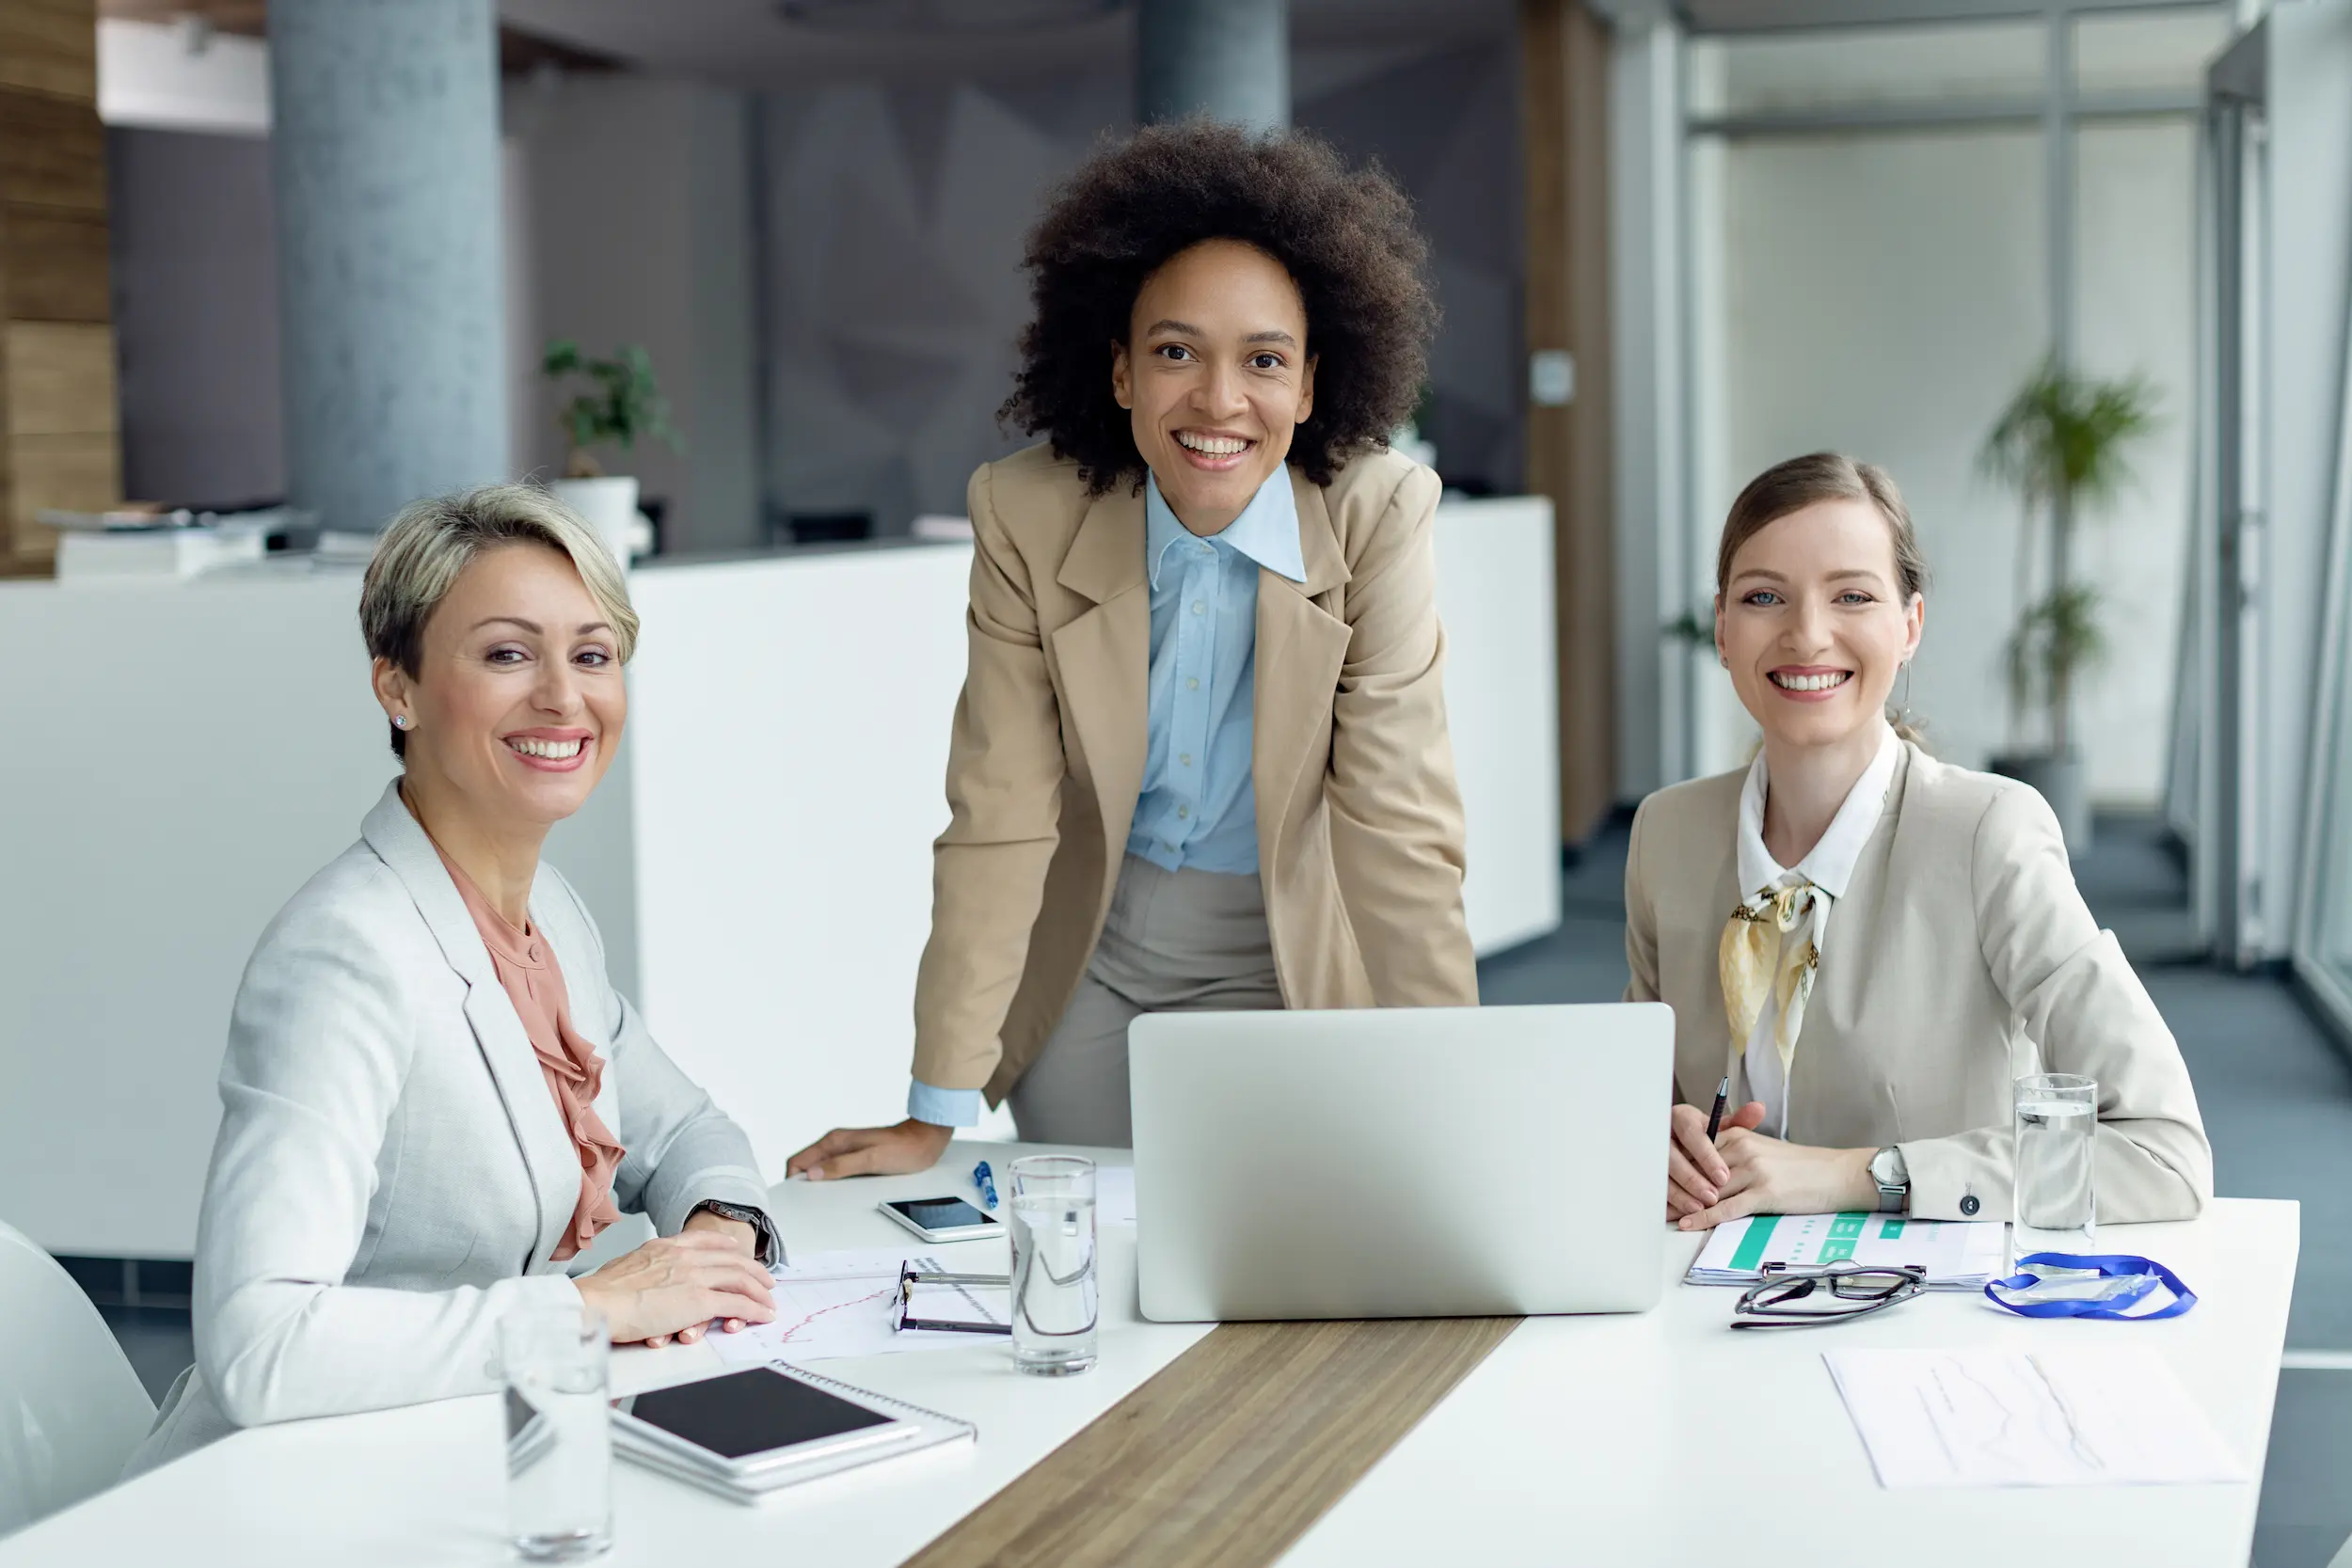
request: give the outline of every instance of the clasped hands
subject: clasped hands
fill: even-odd
[[[1765,1105],[1752,1101],[1725,1118],[1711,1144],[1706,1135],[1708,1114],[1690,1104],[1674,1105],[1670,1121],[1667,1217],[1686,1231],[1705,1230],[1724,1222],[1756,1213],[1804,1213],[1876,1208],[1879,1191],[1867,1169],[1875,1149],[1836,1149],[1789,1143],[1756,1132],[1765,1117]]]
[[[772,1277],[756,1259],[757,1234],[752,1226],[706,1212],[691,1214],[679,1235],[655,1239],[574,1281],[584,1305],[605,1318],[612,1343],[656,1346],[695,1343],[714,1320],[728,1333],[774,1318]]]

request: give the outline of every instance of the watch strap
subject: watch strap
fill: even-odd
[[[753,1226],[758,1236],[757,1258],[761,1263],[771,1267],[784,1262],[785,1256],[781,1241],[770,1217],[764,1211],[715,1199],[705,1199],[695,1205],[689,1214],[707,1211],[722,1218]]]

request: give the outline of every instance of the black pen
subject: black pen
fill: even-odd
[[[1726,1104],[1728,1088],[1728,1077],[1727,1072],[1719,1086],[1708,1122],[1707,1138],[1710,1145],[1718,1134]]]

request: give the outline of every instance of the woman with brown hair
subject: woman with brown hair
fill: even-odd
[[[1353,170],[1316,138],[1195,121],[1149,129],[1095,155],[1058,193],[1028,242],[1035,309],[1007,417],[1044,441],[975,473],[968,673],[950,739],[948,828],[936,843],[932,929],[916,981],[914,1068],[907,1119],[888,1127],[840,1129],[791,1157],[791,1174],[828,1177],[926,1169],[988,1100],[1009,1100],[1024,1138],[1120,1147],[1131,1141],[1126,1026],[1149,1010],[1473,1005],[1477,977],[1463,914],[1464,828],[1446,728],[1431,539],[1438,477],[1386,447],[1415,404],[1436,313],[1408,201],[1377,169]]]
[[[2101,1220],[2137,1221],[2193,1217],[2212,1192],[2211,1153],[2179,1048],[2110,933],[2100,931],[2075,886],[2055,816],[2030,786],[1936,762],[1894,724],[1886,701],[1924,632],[1926,572],[1910,517],[1893,481],[1876,467],[1827,452],[1783,462],[1753,481],[1734,502],[1719,543],[1714,629],[1719,655],[1763,740],[1751,767],[1658,791],[1637,812],[1626,874],[1629,1000],[1665,1000],[1676,1011],[1676,1099],[1670,1125],[1668,1215],[1691,1230],[1747,1214],[1874,1209],[1941,1219],[2010,1217],[2013,1077],[2031,1071],[2083,1073],[2099,1083],[2094,1177]],[[1727,1076],[1739,1109],[1710,1143],[1707,1110]]]

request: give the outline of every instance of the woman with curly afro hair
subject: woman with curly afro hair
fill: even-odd
[[[1151,128],[1095,155],[1058,191],[1026,245],[1035,308],[1004,417],[1042,442],[975,473],[968,674],[953,724],[947,788],[952,822],[935,845],[933,926],[918,974],[910,1116],[893,1127],[837,1130],[791,1158],[790,1171],[818,1178],[926,1169],[988,1101],[1009,1100],[1025,1140],[1119,1147],[1130,1144],[1127,1024],[1149,1010],[1474,1005],[1475,969],[1463,917],[1464,831],[1444,712],[1431,538],[1438,479],[1386,445],[1414,407],[1437,314],[1408,200],[1378,169],[1352,170],[1321,140],[1196,121]]]

